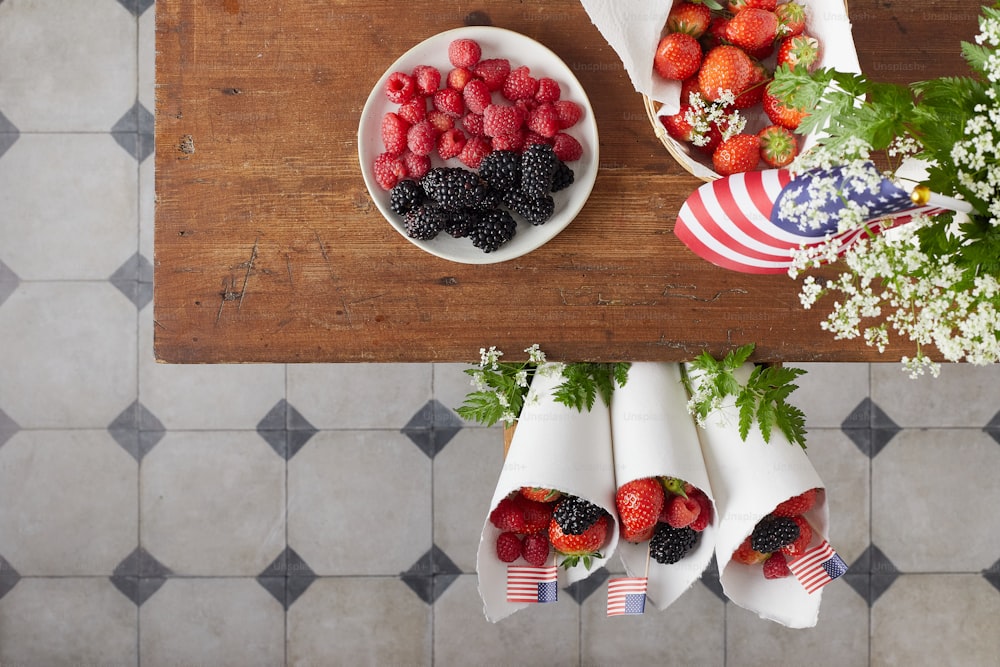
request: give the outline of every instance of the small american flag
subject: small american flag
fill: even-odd
[[[789,562],[788,566],[792,573],[796,576],[807,592],[811,594],[842,575],[848,570],[847,566],[825,539],[821,544],[804,552],[801,556]]]
[[[507,601],[518,603],[541,603],[556,602],[558,598],[558,566],[554,565],[538,567],[530,566],[518,566],[508,565],[507,570]]]
[[[648,580],[646,577],[633,577],[631,578],[619,578],[609,580],[608,587],[607,616],[643,614],[644,610]]]
[[[704,184],[688,197],[680,210],[674,229],[674,234],[698,256],[723,268],[745,273],[764,274],[785,273],[791,264],[793,254],[801,247],[818,245],[833,228],[803,230],[799,222],[778,215],[780,197],[787,197],[809,203],[809,179],[829,173],[808,173],[794,177],[789,170],[773,169],[736,174]],[[842,252],[869,231],[876,233],[908,221],[917,213],[932,215],[945,209],[929,206],[915,206],[903,190],[885,178],[883,188],[887,194],[857,196],[855,203],[869,207],[867,226],[832,234]],[[831,216],[835,228],[835,216]]]

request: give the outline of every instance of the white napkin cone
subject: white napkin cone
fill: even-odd
[[[740,438],[738,426],[738,409],[731,405],[709,415],[705,428],[700,429],[701,444],[718,511],[716,553],[721,583],[725,593],[733,602],[765,618],[792,628],[812,627],[817,623],[822,591],[808,594],[795,576],[771,580],[764,579],[761,565],[749,566],[731,560],[732,554],[753,530],[756,524],[779,504],[810,489],[825,487],[802,447],[790,444],[778,429],[772,430],[770,443],[765,442],[757,426],[752,427],[745,442]],[[825,502],[825,491],[819,491],[815,508],[804,515],[814,530],[814,544],[828,535],[828,508]],[[753,367],[749,362],[735,372],[741,383],[748,379]],[[698,382],[697,371],[691,371],[693,384]]]
[[[585,578],[605,564],[615,553],[619,536],[615,507],[615,484],[609,409],[599,397],[590,411],[581,412],[554,401],[553,391],[562,381],[558,364],[547,364],[538,368],[522,411],[490,505],[491,513],[501,500],[523,486],[551,488],[581,497],[604,508],[611,516],[607,543],[601,551],[602,558],[594,559],[589,570],[581,563],[569,569],[559,568],[559,589]],[[494,623],[525,607],[527,603],[511,603],[506,600],[506,565],[497,558],[495,546],[499,531],[486,517],[477,556],[479,591],[484,604],[484,615]],[[556,564],[562,559],[556,554]]]
[[[712,500],[712,493],[695,423],[686,408],[688,397],[682,382],[679,363],[640,362],[631,364],[626,385],[616,388],[610,405],[616,480],[619,486],[636,479],[658,476],[669,476],[682,479],[701,489]],[[700,534],[697,546],[677,563],[665,565],[649,559],[647,596],[659,610],[665,609],[698,580],[709,563],[714,552],[716,530],[714,521]],[[618,551],[628,574],[634,577],[643,576],[646,571],[648,542],[636,544],[620,540]]]

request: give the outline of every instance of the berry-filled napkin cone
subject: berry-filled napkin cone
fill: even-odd
[[[607,542],[600,552],[602,557],[593,559],[589,570],[581,563],[568,569],[559,568],[559,588],[584,579],[604,565],[614,554],[618,543],[619,531],[615,515],[615,484],[609,409],[599,397],[590,411],[581,412],[555,401],[553,391],[562,381],[558,365],[548,364],[540,367],[534,377],[510,445],[490,506],[491,513],[501,500],[522,487],[545,487],[580,497],[603,508],[610,516]],[[529,605],[508,602],[506,597],[507,565],[497,558],[495,544],[500,531],[486,517],[477,556],[479,591],[484,604],[484,615],[494,623]],[[561,563],[560,554],[551,554],[549,563]]]
[[[828,532],[828,511],[823,483],[803,449],[790,443],[778,429],[772,430],[770,442],[765,442],[756,424],[750,429],[746,442],[741,439],[738,427],[738,409],[734,406],[725,406],[708,416],[705,427],[698,430],[718,513],[716,552],[721,584],[727,597],[740,606],[756,613],[761,617],[792,628],[813,627],[817,623],[822,591],[809,594],[795,576],[769,580],[764,578],[761,565],[749,566],[732,560],[733,553],[752,532],[757,523],[784,501],[815,488],[820,489],[814,508],[803,515],[813,528],[813,546],[826,539]],[[745,384],[754,366],[748,363],[736,371],[736,378]],[[697,371],[689,369],[692,383],[697,387]]]
[[[713,515],[716,516],[712,491],[695,423],[686,408],[688,397],[682,382],[679,363],[640,362],[631,364],[627,383],[614,391],[611,404],[611,419],[616,481],[619,487],[631,481],[649,477],[667,476],[683,479],[703,491],[713,503]],[[659,610],[665,609],[698,580],[709,563],[714,552],[716,527],[714,520],[700,533],[697,545],[677,563],[666,565],[649,558],[647,596]],[[643,576],[646,571],[648,542],[632,543],[620,538],[618,552],[629,576]]]

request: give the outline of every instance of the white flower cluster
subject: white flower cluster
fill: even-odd
[[[736,100],[733,92],[728,90],[720,90],[720,98],[717,102],[711,103],[706,101],[698,91],[690,93],[688,102],[691,107],[685,112],[684,119],[692,128],[693,134],[690,142],[696,146],[706,146],[711,140],[712,127],[717,127],[722,134],[723,141],[741,133],[745,127],[747,121],[737,109],[727,113]]]
[[[981,200],[989,203],[989,209],[983,213],[989,215],[991,225],[1000,227],[1000,132],[997,128],[1000,123],[1000,108],[980,104],[973,108],[977,115],[967,121],[965,128],[966,138],[953,146],[951,153],[951,157],[957,167],[957,176],[960,184]]]
[[[833,232],[831,222],[836,222],[836,232],[842,232],[859,228],[872,216],[872,210],[857,199],[847,196],[850,192],[877,195],[883,182],[883,176],[870,162],[859,159],[848,162],[835,173],[816,171],[810,173],[804,184],[793,181],[789,186],[788,196],[783,196],[778,212],[784,219],[794,221],[797,227],[805,233],[826,228]],[[861,143],[858,148],[867,146]],[[862,154],[867,155],[868,151],[864,150]]]

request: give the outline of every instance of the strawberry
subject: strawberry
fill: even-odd
[[[746,8],[735,15],[729,22],[726,29],[726,37],[728,41],[752,54],[760,53],[775,41],[778,25],[778,20],[775,14],[771,11],[755,8]]]
[[[464,164],[471,169],[478,169],[482,159],[492,151],[492,146],[484,137],[475,136],[468,139],[459,156],[459,160]]]
[[[574,102],[567,100],[560,100],[553,103],[558,113],[560,129],[566,129],[576,124],[581,118],[583,113],[581,107]]]
[[[769,167],[776,168],[784,167],[790,164],[799,153],[798,141],[795,135],[788,129],[777,125],[771,125],[761,130],[757,135],[760,140],[760,157]]]
[[[501,531],[517,533],[524,533],[526,527],[522,510],[512,498],[508,497],[501,500],[490,514],[489,517],[490,522]]]
[[[535,101],[542,103],[548,102],[553,103],[560,99],[561,91],[559,84],[553,79],[546,77],[542,77],[538,79],[538,89],[535,95]]]
[[[791,518],[799,526],[799,537],[793,542],[780,548],[780,552],[791,557],[799,556],[803,554],[812,540],[813,532],[811,525],[801,516],[796,516]]]
[[[696,135],[696,131],[687,117],[692,110],[690,105],[682,104],[678,113],[670,116],[660,116],[660,121],[670,136],[679,141],[686,142],[691,142]]]
[[[727,43],[726,32],[729,21],[728,17],[721,15],[714,15],[707,30],[702,36],[700,41],[705,51],[709,51],[716,47]]]
[[[681,2],[673,6],[668,15],[666,25],[668,32],[679,32],[688,34],[697,39],[707,31],[712,20],[711,10],[706,5],[689,2]]]
[[[647,534],[654,529],[664,505],[665,499],[663,488],[658,480],[654,476],[631,481],[621,486],[616,492],[616,506],[618,511],[623,539],[632,542],[642,541],[638,537]]]
[[[553,513],[554,504],[529,499],[520,494],[514,496],[514,500],[520,509],[524,518],[525,527],[522,533],[529,534],[535,534],[543,532],[547,529]]]
[[[747,109],[756,105],[762,101],[764,91],[771,79],[770,74],[763,64],[758,61],[753,63],[751,80],[749,85],[743,92],[736,96],[733,106],[738,109]]]
[[[490,104],[483,111],[483,131],[485,136],[492,137],[511,135],[522,127],[522,118],[514,107],[506,105]]]
[[[738,95],[746,90],[753,78],[753,64],[749,56],[737,46],[724,45],[715,48],[708,52],[705,56],[698,74],[698,80],[700,91],[704,99],[710,101],[718,101],[725,91],[731,91],[734,95]]]
[[[772,123],[776,124],[794,131],[799,126],[801,122],[808,114],[805,110],[793,108],[786,105],[778,98],[770,94],[770,84],[764,94],[762,102],[764,111]]]
[[[780,552],[775,552],[764,562],[763,569],[763,574],[766,579],[774,579],[787,577],[791,575],[791,571],[789,570],[785,556]]]
[[[777,516],[792,517],[805,513],[812,509],[815,505],[818,489],[810,489],[799,495],[791,498],[783,502],[776,507],[772,513]]]
[[[737,562],[748,565],[753,565],[761,563],[767,559],[769,554],[763,554],[752,549],[749,535],[740,546],[736,550],[733,554],[732,559]]]
[[[711,522],[713,517],[713,509],[711,501],[705,493],[699,489],[696,489],[688,496],[692,499],[699,505],[699,512],[697,518],[688,526],[697,532],[704,531]]]
[[[392,72],[388,78],[385,87],[385,93],[390,102],[397,104],[402,104],[410,100],[416,92],[416,86],[412,77],[405,73],[401,72]]]
[[[461,152],[466,142],[466,137],[462,130],[456,128],[452,128],[438,135],[437,144],[437,153],[441,158],[446,160],[458,156]]]
[[[501,92],[505,98],[511,101],[534,98],[539,86],[538,80],[531,76],[529,68],[525,66],[521,66],[511,70],[503,84]]]
[[[497,91],[501,89],[511,70],[510,64],[507,59],[485,59],[479,61],[472,69],[473,74],[477,77],[482,79],[487,85],[490,91]]]
[[[702,53],[700,45],[695,38],[688,34],[680,32],[666,34],[660,41],[655,52],[653,64],[655,72],[664,79],[683,80],[688,78],[697,72],[702,61]]]
[[[748,8],[753,8],[762,9],[770,11],[775,11],[778,0],[729,0],[728,5],[728,9],[735,14],[740,12]]]
[[[559,490],[541,487],[521,487],[520,494],[527,499],[543,502],[551,502],[560,498],[562,494]]]
[[[776,65],[786,65],[790,68],[802,67],[808,71],[813,71],[818,67],[820,59],[820,42],[815,38],[805,34],[800,34],[783,38],[779,44]]]
[[[521,556],[522,548],[522,543],[520,538],[512,532],[501,532],[497,537],[496,546],[496,550],[499,560],[506,563],[511,563]]]
[[[462,92],[450,87],[446,87],[435,91],[432,97],[432,103],[435,109],[454,118],[464,115],[465,111],[465,104],[463,98]]]
[[[450,63],[455,67],[473,68],[479,61],[481,56],[481,46],[474,40],[465,38],[461,38],[452,41],[449,45],[448,50],[448,58]]]
[[[477,79],[473,79],[466,84],[462,91],[462,97],[466,108],[472,113],[482,114],[487,105],[492,104],[492,96],[486,84],[481,80]]]
[[[756,135],[738,134],[722,142],[716,149],[712,156],[712,160],[715,171],[724,176],[753,170],[757,165],[760,159],[760,140]]]
[[[670,497],[666,502],[661,515],[661,519],[672,527],[676,529],[688,527],[698,518],[701,508],[697,501],[692,498],[674,495]]]
[[[774,10],[779,22],[778,35],[784,37],[800,34],[805,30],[806,19],[804,7],[799,3],[792,1],[780,5]]]
[[[414,69],[411,75],[416,87],[416,92],[422,96],[430,96],[439,88],[441,80],[441,73],[437,68],[426,65],[418,65]]]
[[[583,154],[583,150],[582,146],[577,139],[570,135],[559,131],[553,138],[553,147],[556,157],[563,162],[572,162],[580,159]]]
[[[381,134],[384,148],[386,152],[395,155],[400,155],[407,147],[407,135],[410,125],[396,113],[391,112],[387,112],[383,117],[381,125]]]
[[[476,76],[473,72],[466,68],[455,68],[450,70],[446,78],[447,86],[456,90],[462,91],[469,81],[473,80]]]
[[[553,104],[549,103],[545,103],[540,105],[531,111],[527,119],[526,126],[531,130],[545,137],[551,138],[555,136],[559,129],[559,121],[558,112]]]
[[[590,569],[593,559],[602,557],[599,551],[606,541],[609,528],[609,516],[605,513],[589,528],[579,535],[564,534],[557,521],[551,520],[549,527],[549,540],[552,546],[556,551],[565,556],[561,564],[565,568],[573,567],[582,561],[586,569]]]
[[[439,132],[429,121],[425,120],[409,127],[407,135],[407,146],[410,151],[417,155],[428,155],[435,150],[437,139]]]
[[[399,157],[385,151],[374,160],[373,171],[376,182],[385,190],[391,190],[397,183],[407,177],[408,173],[404,163]]]
[[[427,107],[426,98],[417,96],[413,98],[399,107],[396,113],[404,120],[411,125],[426,119]]]
[[[550,551],[550,544],[547,535],[543,533],[541,534],[534,534],[525,536],[521,543],[521,556],[531,565],[538,567],[544,566],[549,559]]]

